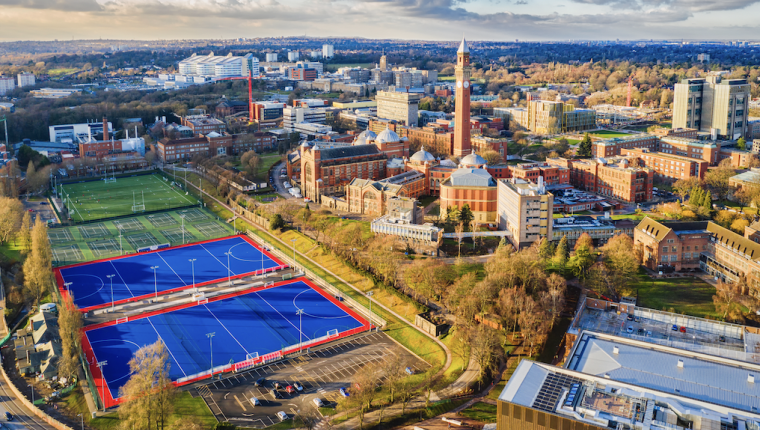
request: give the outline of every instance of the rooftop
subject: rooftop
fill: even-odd
[[[659,138],[661,142],[679,145],[699,146],[701,147],[718,148],[715,142],[710,140],[704,141],[689,138],[669,136]]]

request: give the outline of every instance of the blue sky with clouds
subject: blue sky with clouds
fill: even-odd
[[[398,0],[0,0],[0,40],[112,38],[131,39],[175,39],[292,36],[296,35],[410,39],[455,40],[463,33],[474,40],[648,39],[760,39],[760,0]]]

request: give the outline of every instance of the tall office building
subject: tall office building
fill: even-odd
[[[553,194],[546,191],[543,181],[543,177],[538,177],[538,184],[533,184],[528,181],[516,178],[508,180],[499,180],[498,185],[498,201],[497,220],[500,230],[505,230],[511,233],[510,240],[515,247],[519,249],[530,245],[540,239],[552,239]]]
[[[380,71],[387,71],[387,56],[384,54],[380,57],[379,66]]]
[[[266,57],[266,62],[277,62],[278,60],[278,54],[276,53],[266,53],[265,59]]]
[[[6,93],[15,89],[16,83],[14,78],[12,77],[4,76],[0,76],[0,95],[5,95]]]
[[[322,48],[322,54],[323,58],[332,58],[334,55],[334,46],[330,44],[324,44]]]
[[[417,93],[378,91],[376,98],[378,108],[377,115],[380,118],[399,121],[408,126],[416,126],[418,121],[418,104],[422,97],[422,94]]]
[[[469,50],[465,39],[463,38],[461,43],[457,52],[457,65],[455,68],[456,86],[455,117],[454,144],[453,155],[459,157],[465,156],[471,154],[470,129],[470,79],[471,75],[470,56]]]
[[[258,66],[259,60],[251,54],[247,54],[244,56],[233,56],[231,53],[225,56],[215,56],[212,51],[209,55],[199,56],[194,54],[190,57],[180,61],[178,67],[180,75],[192,75],[213,76],[221,78],[226,77],[233,77],[248,76],[250,69],[254,75],[258,75]]]
[[[288,61],[291,62],[295,62],[299,60],[299,52],[297,51],[292,51],[288,52]]]
[[[724,80],[718,75],[711,75],[706,78],[699,78],[685,79],[675,85],[673,117],[673,128],[692,128],[713,133],[713,136],[729,139],[734,139],[747,134],[747,122],[750,96],[750,86],[745,79],[728,79]]]

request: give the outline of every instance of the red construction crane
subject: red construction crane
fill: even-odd
[[[232,80],[238,80],[247,79],[248,81],[249,101],[248,99],[249,121],[251,124],[254,120],[253,110],[252,89],[252,79],[253,79],[251,70],[249,70],[249,75],[246,77],[230,77],[218,79],[217,81]]]

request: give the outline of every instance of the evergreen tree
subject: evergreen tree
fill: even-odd
[[[539,255],[541,259],[545,261],[552,257],[555,251],[552,242],[548,238],[544,238],[540,243],[539,248]]]
[[[467,227],[474,218],[474,216],[468,204],[465,204],[462,208],[459,214],[459,221],[463,223]]]
[[[589,157],[592,155],[592,143],[589,133],[585,133],[583,140],[580,143],[578,147],[577,154],[578,156]]]
[[[500,248],[507,245],[508,243],[506,236],[502,236],[502,237],[499,243],[498,247]]]
[[[742,137],[740,137],[737,141],[736,145],[737,149],[741,150],[745,150],[746,148],[746,140]]]
[[[704,194],[705,196],[704,190],[700,187],[696,187],[692,189],[689,202],[691,205],[699,207],[703,205]]]
[[[569,257],[569,250],[567,237],[563,236],[560,240],[556,248],[554,257],[555,259],[555,263],[560,266],[564,266],[567,261]]]
[[[704,196],[703,198],[702,205],[700,205],[708,211],[713,211],[711,192],[707,191]]]
[[[26,254],[30,251],[32,244],[32,226],[31,215],[27,210],[23,216],[21,228],[18,232],[18,237],[22,250],[22,252]]]

